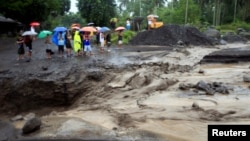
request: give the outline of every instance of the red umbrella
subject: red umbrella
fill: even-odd
[[[126,28],[121,26],[119,27],[118,27],[114,30],[116,31],[125,30]]]
[[[29,26],[39,26],[41,24],[37,22],[33,22],[29,24],[31,25]]]

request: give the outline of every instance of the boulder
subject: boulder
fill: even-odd
[[[41,119],[37,117],[33,117],[35,118],[28,119],[26,123],[24,125],[22,129],[22,133],[24,134],[28,134],[33,132],[39,129],[40,129],[41,123],[42,125]]]

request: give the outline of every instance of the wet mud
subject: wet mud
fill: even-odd
[[[218,60],[218,64],[208,63],[206,57],[223,50],[230,49],[235,52],[228,51],[225,55],[245,56],[247,52],[241,53],[237,52],[249,47],[249,44],[234,44],[218,46],[191,46],[139,46],[129,45],[120,49],[115,46],[111,47],[111,52],[99,53],[97,47],[93,47],[95,55],[91,56],[68,57],[60,58],[55,54],[51,60],[46,59],[44,41],[38,38],[34,43],[34,49],[32,59],[29,63],[24,60],[16,61],[16,47],[12,42],[1,47],[0,82],[1,93],[0,100],[1,119],[6,121],[17,115],[24,115],[31,112],[42,118],[42,125],[39,131],[23,136],[17,131],[16,140],[49,139],[70,139],[75,138],[81,140],[155,140],[162,141],[169,140],[206,141],[207,125],[213,123],[250,123],[249,117],[250,113],[248,106],[249,96],[249,83],[243,81],[243,76],[250,74],[249,68],[250,63],[245,61],[223,64],[214,55],[214,60]],[[222,93],[217,91],[212,95],[207,93],[206,89],[199,89],[195,87],[201,80],[205,83],[203,88],[213,88],[209,84],[221,84],[227,88],[228,93]],[[19,130],[23,127],[25,120],[18,120],[11,123]],[[54,47],[55,53],[58,48]]]

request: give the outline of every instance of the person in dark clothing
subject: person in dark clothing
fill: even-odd
[[[110,21],[110,25],[113,31],[114,30],[115,30],[117,22],[118,22],[118,19],[116,18],[111,18]]]
[[[32,45],[33,37],[29,35],[28,35],[26,36],[25,37],[24,42],[26,46],[27,49],[28,47],[28,56],[27,54],[28,57],[28,61],[27,59],[28,63],[31,59],[32,53]]]
[[[118,47],[121,48],[123,43],[122,32],[123,31],[119,31],[118,34]]]
[[[20,35],[19,34],[16,42],[18,46],[18,55],[19,55],[17,59],[19,62],[20,59],[24,59],[25,50],[24,49],[24,40],[22,36]]]
[[[107,33],[106,37],[106,41],[108,53],[110,51],[111,41],[111,33]]]
[[[72,50],[72,46],[71,41],[72,37],[69,31],[66,31],[65,37],[65,41],[66,49],[67,57],[70,57],[71,55]]]
[[[97,32],[96,35],[96,41],[97,47],[99,45],[100,41],[100,32]]]

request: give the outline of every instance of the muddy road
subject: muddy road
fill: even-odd
[[[2,105],[0,109],[2,121],[7,121],[11,118],[18,115],[24,116],[30,113],[34,113],[42,119],[42,125],[40,130],[24,136],[19,134],[17,139],[42,138],[48,138],[52,139],[61,138],[67,139],[74,138],[82,139],[125,140],[156,140],[163,141],[167,140],[178,141],[182,140],[193,141],[207,141],[207,125],[212,123],[241,124],[250,124],[249,100],[249,83],[244,81],[243,77],[248,77],[250,73],[248,61],[233,63],[212,63],[202,62],[203,58],[210,55],[214,52],[231,49],[235,51],[250,48],[249,44],[238,43],[218,46],[181,46],[174,47],[140,46],[124,46],[123,50],[113,46],[110,51],[103,54],[98,53],[98,49],[94,47],[94,55],[89,57],[81,57],[59,58],[56,53],[51,60],[46,59],[44,41],[38,38],[33,44],[34,48],[32,59],[29,63],[24,60],[17,61],[16,47],[14,43],[7,42],[0,49],[0,80],[1,94],[0,101]],[[21,129],[26,120],[18,120],[11,122],[17,129]]]

